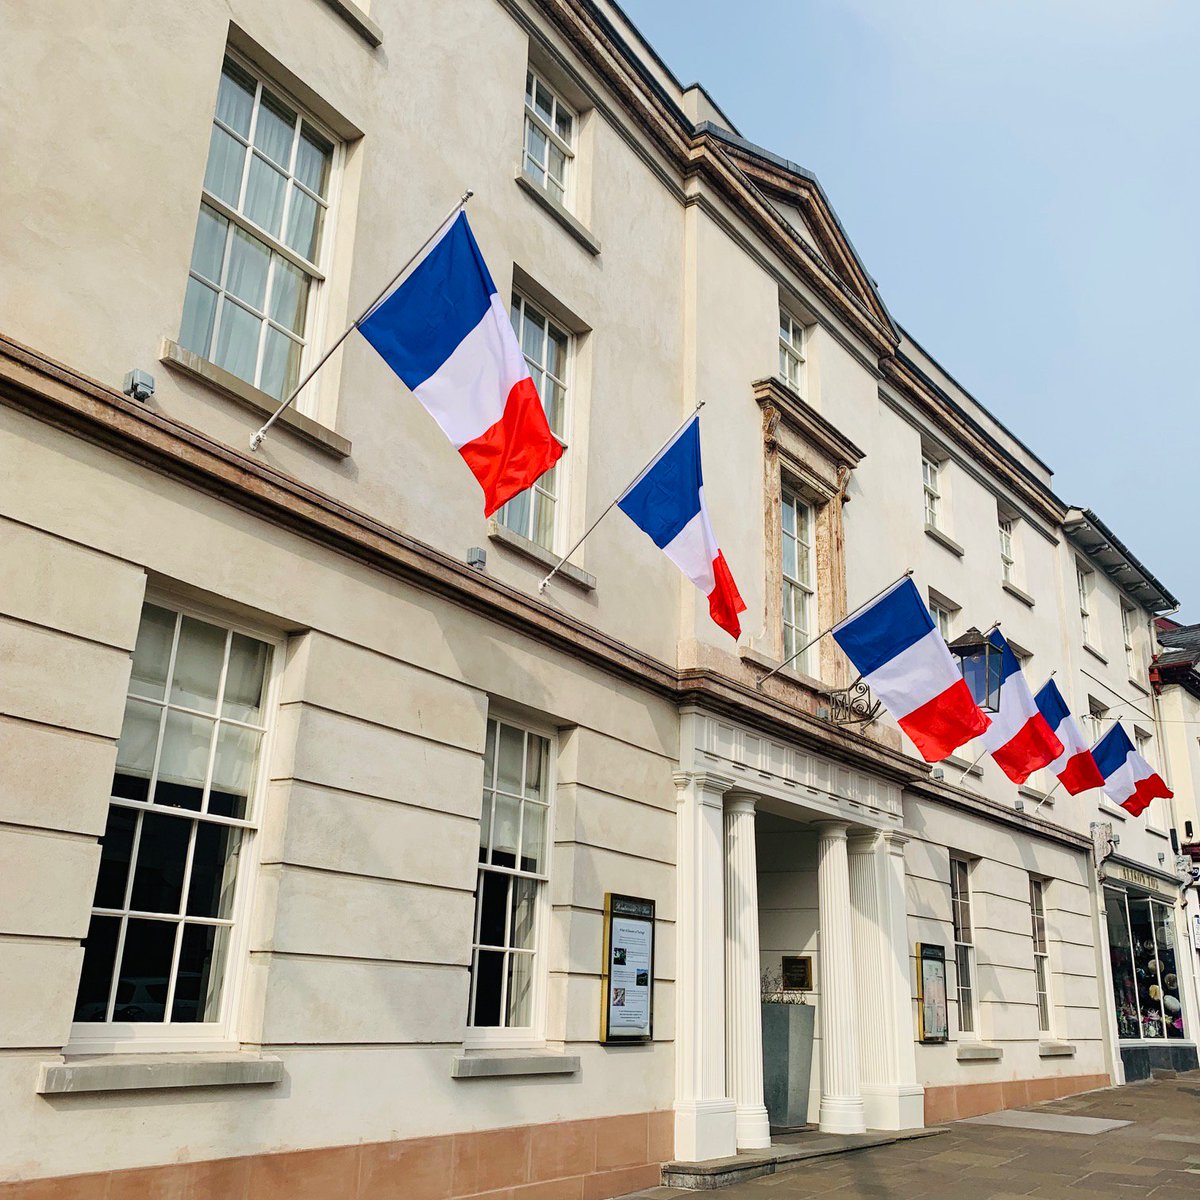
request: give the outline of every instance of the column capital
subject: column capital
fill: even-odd
[[[725,812],[738,813],[754,813],[759,798],[757,794],[736,790],[731,790],[724,795]]]
[[[902,854],[903,848],[912,838],[908,832],[898,829],[886,829],[881,831],[881,838],[891,853]]]
[[[693,785],[701,803],[720,808],[725,793],[735,786],[735,780],[731,777],[701,769],[700,771],[678,771],[673,774],[673,779],[679,794],[679,802],[683,801],[685,791]]]
[[[811,823],[822,839],[829,840],[846,841],[850,825],[846,820],[830,819],[822,819]]]
[[[853,827],[847,833],[848,849],[849,854],[869,854],[874,852],[881,839],[882,831],[874,828]]]

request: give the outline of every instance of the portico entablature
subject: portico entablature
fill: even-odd
[[[830,817],[858,825],[895,829],[902,828],[901,788],[894,783],[807,749],[802,749],[692,706],[680,712],[680,766],[683,771],[714,772],[733,780],[735,789],[808,810],[803,819]]]

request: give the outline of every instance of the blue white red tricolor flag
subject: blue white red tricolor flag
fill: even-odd
[[[988,728],[989,719],[976,704],[946,644],[911,579],[905,578],[868,606],[832,629],[832,636],[928,763],[940,761]]]
[[[523,491],[558,461],[564,449],[550,431],[544,410],[507,313],[468,224],[465,212],[460,212],[446,226],[402,283],[357,325],[360,331],[427,409],[461,455],[484,490],[486,516]]]
[[[1004,637],[997,629],[989,634],[990,644],[1000,653],[999,700],[989,728],[982,736],[983,744],[1006,775],[1016,784],[1022,784],[1035,771],[1055,761],[1064,751],[1063,744],[1037,706],[1014,653]]]
[[[1103,789],[1110,798],[1133,815],[1140,815],[1155,797],[1169,799],[1174,795],[1164,781],[1136,749],[1121,724],[1117,722],[1093,747],[1093,757],[1103,777]]]
[[[708,599],[711,618],[735,639],[741,635],[738,615],[746,608],[715,538],[704,497],[698,413],[671,439],[617,501],[618,506],[635,522]]]
[[[1037,708],[1062,744],[1064,750],[1049,766],[1049,770],[1056,776],[1066,791],[1072,795],[1103,786],[1104,780],[1082,733],[1054,680],[1050,678],[1035,696]]]

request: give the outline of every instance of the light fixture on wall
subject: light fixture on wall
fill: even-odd
[[[960,670],[977,705],[985,712],[998,712],[1002,669],[1002,652],[991,643],[988,636],[972,626],[962,636],[947,644],[950,650],[959,660]]]

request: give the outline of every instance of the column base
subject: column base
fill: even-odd
[[[864,1105],[861,1098],[839,1098],[822,1096],[819,1114],[819,1128],[821,1132],[837,1134],[853,1134],[866,1132],[866,1126]]]
[[[866,1124],[869,1129],[890,1130],[915,1129],[924,1127],[924,1089],[921,1085],[877,1084],[863,1084],[861,1087]]]
[[[709,1159],[735,1156],[737,1149],[737,1125],[735,1105],[731,1099],[724,1098],[704,1101],[684,1101],[675,1103],[675,1160],[696,1163]]]
[[[739,1107],[736,1111],[736,1144],[738,1149],[761,1149],[770,1147],[771,1141],[768,1113],[763,1105],[753,1107]]]

